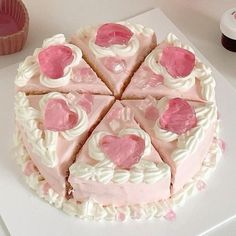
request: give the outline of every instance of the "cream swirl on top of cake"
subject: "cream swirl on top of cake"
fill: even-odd
[[[19,65],[18,72],[16,76],[15,84],[20,87],[25,86],[29,80],[35,76],[40,76],[40,83],[45,86],[51,88],[55,88],[63,86],[69,83],[71,76],[73,67],[79,64],[82,57],[82,53],[80,49],[72,44],[67,44],[64,34],[57,34],[51,38],[44,40],[42,48],[35,49],[33,56],[29,56]],[[54,63],[55,65],[51,64],[49,70],[51,70],[54,66],[54,70],[58,70],[59,66],[63,70],[61,75],[54,78],[50,77],[42,71],[42,67],[41,63],[44,62],[46,66],[49,62],[50,57],[56,56],[56,54],[60,49],[61,57],[57,59],[56,65],[53,57],[50,63]],[[63,57],[61,62],[58,61],[63,56],[62,46],[63,49],[71,52],[71,59],[67,63],[63,62]],[[46,60],[39,61],[39,56],[44,53],[45,51]],[[53,49],[53,47],[58,47],[57,50],[51,50],[51,54],[46,50]]]

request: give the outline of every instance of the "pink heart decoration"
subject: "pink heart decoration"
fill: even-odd
[[[170,99],[168,104],[168,108],[161,116],[159,121],[160,125],[161,128],[175,133],[179,135],[184,133],[196,126],[197,122],[197,120],[195,112],[188,102],[180,98],[173,98],[175,99]]]
[[[98,28],[96,37],[95,44],[96,44],[102,47],[108,47],[115,44],[120,44],[118,45],[126,44],[128,43],[133,34],[131,30],[125,26],[120,24],[112,23],[108,23],[104,24]]]
[[[165,67],[169,74],[175,78],[178,77],[185,77],[189,75],[192,71],[195,65],[195,55],[191,52],[185,49],[179,47],[175,47],[169,46],[163,49],[162,54],[160,60],[160,64]]]
[[[74,58],[72,51],[69,47],[62,45],[57,45],[53,46],[49,46],[48,48],[42,50],[38,55],[38,59],[41,72],[48,77],[52,79],[56,79],[61,78],[64,74],[64,68],[72,62]]]
[[[62,99],[50,99],[47,103],[44,112],[44,128],[48,130],[55,131],[63,131],[71,129],[76,125],[78,121],[78,114],[70,110],[66,102]]]
[[[140,159],[144,151],[145,147],[145,143],[143,139],[136,135],[130,134],[132,135],[127,135],[120,137],[119,137],[112,135],[107,135],[103,137],[100,141],[100,145],[101,149],[110,160],[114,162],[117,166],[121,168],[128,169],[133,165],[139,162]]]

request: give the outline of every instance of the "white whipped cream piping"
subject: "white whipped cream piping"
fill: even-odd
[[[82,162],[78,162],[70,167],[70,174],[75,177],[86,180],[90,180],[100,182],[106,184],[111,182],[120,184],[124,183],[129,182],[137,184],[143,182],[148,184],[155,183],[160,180],[166,177],[170,177],[170,170],[169,166],[164,163],[154,163],[149,161],[141,160],[140,163],[145,162],[145,165],[139,164],[134,165],[130,170],[126,170],[117,168],[115,170],[114,166],[100,166],[99,163],[93,166]],[[107,164],[111,164],[110,162]]]
[[[55,88],[67,85],[72,77],[72,68],[80,63],[81,57],[82,59],[82,54],[81,50],[77,47],[71,44],[66,43],[66,40],[64,35],[62,34],[58,34],[48,39],[44,40],[42,48],[37,48],[32,56],[27,57],[19,66],[17,75],[15,80],[15,84],[20,87],[24,87],[30,80],[32,78],[37,75],[39,75],[39,79],[41,84],[47,87],[51,88]],[[63,45],[68,47],[71,48],[74,57],[72,62],[64,68],[64,75],[60,78],[56,79],[52,79],[44,75],[40,72],[40,69],[38,61],[38,54],[44,49],[53,45]]]
[[[33,108],[29,106],[29,101],[24,93],[18,92],[15,97],[15,109],[16,119],[24,130],[26,136],[29,143],[32,147],[32,151],[41,158],[41,162],[48,167],[52,167],[56,166],[58,161],[55,150],[56,150],[56,143],[58,132],[51,132],[45,131],[45,136],[43,139],[43,132],[38,127],[38,121],[41,117],[40,112]]]
[[[46,195],[42,190],[46,180],[36,171],[29,176],[23,175],[27,183],[39,196],[47,201],[51,204],[67,213],[67,214],[79,217],[80,219],[100,221],[98,220],[115,221],[132,219],[137,220],[158,218],[166,215],[169,211],[183,205],[188,198],[198,192],[197,183],[202,180],[206,181],[211,173],[214,171],[222,153],[221,149],[217,143],[213,143],[205,160],[204,161],[202,166],[198,173],[184,185],[183,189],[165,201],[161,201],[145,204],[127,205],[129,206],[117,207],[112,205],[104,206],[90,199],[81,203],[77,202],[73,199],[68,200],[60,196],[50,188]],[[17,132],[16,133],[15,143],[16,149],[15,154],[18,162],[21,166],[24,172],[24,164],[30,159],[25,149],[22,144],[22,141]]]
[[[185,91],[191,88],[195,83],[195,79],[198,79],[200,81],[202,98],[212,103],[215,99],[215,83],[214,79],[211,74],[211,69],[202,63],[199,58],[196,57],[196,61],[195,66],[192,72],[188,76],[184,77],[173,78],[167,71],[165,67],[159,63],[155,62],[160,59],[163,47],[159,46],[155,49],[146,57],[145,62],[146,65],[151,68],[154,73],[163,75],[164,79],[164,84],[168,87]],[[183,48],[195,54],[193,49],[190,46],[182,44],[180,40],[173,34],[169,33],[166,39],[163,43],[163,45],[171,45]]]

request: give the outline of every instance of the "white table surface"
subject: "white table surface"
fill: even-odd
[[[38,1],[32,0],[24,0],[28,9],[30,16],[30,28],[29,35],[26,46],[21,52],[7,56],[0,56],[0,69],[16,63],[24,59],[25,56],[33,52],[34,48],[39,47],[43,39],[56,33],[63,32],[68,36],[77,29],[69,26],[71,22],[78,22],[78,28],[83,25],[94,24],[106,21],[116,21],[128,18],[156,7],[159,7],[203,54],[228,81],[236,88],[236,53],[229,52],[222,47],[220,43],[221,34],[219,30],[219,21],[222,14],[225,10],[236,6],[236,0],[199,0],[195,1],[191,0],[116,0],[101,0],[97,1],[93,0],[42,0]],[[207,235],[236,235],[236,221],[232,220],[224,224],[215,230]],[[0,236],[10,235],[5,230],[4,224],[0,219]],[[68,18],[61,19],[60,14],[61,11],[68,12]]]

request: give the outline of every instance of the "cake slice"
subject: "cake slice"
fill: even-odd
[[[82,202],[91,199],[103,205],[123,206],[154,202],[161,200],[166,199],[170,196],[170,179],[171,175],[169,166],[162,161],[158,153],[153,147],[149,136],[145,131],[140,128],[133,118],[133,114],[129,108],[122,105],[120,101],[116,101],[112,107],[103,119],[95,129],[77,156],[76,161],[70,168],[69,182],[73,189],[73,197],[78,201]]]
[[[42,175],[55,191],[63,197],[67,193],[66,184],[66,179],[68,175],[68,169],[75,159],[76,154],[83,144],[91,131],[111,105],[114,99],[110,96],[101,95],[79,94],[75,93],[65,94],[54,92],[44,95],[27,95],[21,91],[16,94],[15,110],[17,127],[19,128],[25,146],[32,160]]]
[[[87,93],[111,95],[111,91],[107,87],[97,76],[90,66],[83,60],[81,50],[77,46],[67,43],[63,34],[59,34],[48,39],[44,40],[42,47],[35,50],[34,54],[32,56],[28,56],[19,66],[15,80],[16,90],[24,92],[28,94],[41,94],[54,91],[66,93],[73,91],[76,91],[82,93]]]
[[[151,29],[141,25],[124,22],[118,23],[109,23],[93,27],[86,27],[81,29],[71,38],[71,42],[77,46],[80,47],[86,60],[98,74],[100,77],[107,85],[116,97],[120,97],[124,89],[125,88],[134,72],[148,54],[156,45],[156,37],[154,31]]]
[[[174,194],[181,189],[200,169],[203,161],[206,156],[213,141],[216,127],[217,115],[217,110],[215,104],[213,103],[190,102],[180,98],[170,98],[164,97],[158,101],[152,97],[148,97],[144,100],[125,100],[121,102],[132,109],[134,113],[135,119],[146,132],[150,135],[153,144],[161,156],[164,162],[168,164],[171,168],[172,174],[172,190]]]
[[[158,99],[162,98],[164,96],[172,96],[197,101],[204,101],[213,102],[215,99],[215,82],[212,76],[211,69],[200,61],[195,54],[192,48],[184,44],[174,35],[170,33],[165,40],[156,47],[146,58],[138,70],[137,70],[123,94],[122,98],[125,99],[140,98],[144,98],[150,95]]]

